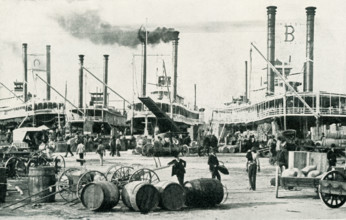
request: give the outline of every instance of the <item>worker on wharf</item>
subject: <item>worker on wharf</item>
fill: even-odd
[[[211,154],[209,156],[208,161],[209,169],[211,173],[213,180],[216,177],[221,183],[221,178],[220,174],[218,170],[219,163],[218,159],[216,155],[216,150],[215,148],[211,148]]]
[[[172,176],[176,175],[180,185],[183,186],[184,184],[184,176],[186,172],[185,169],[186,165],[186,161],[182,159],[179,158],[179,152],[175,152],[174,157],[176,158],[167,164],[169,165],[173,165],[172,168]]]

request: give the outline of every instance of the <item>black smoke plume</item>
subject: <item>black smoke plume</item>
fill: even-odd
[[[94,43],[104,45],[109,44],[107,45],[117,44],[123,46],[131,47],[135,47],[145,41],[145,32],[143,28],[137,29],[125,27],[114,26],[106,22],[102,21],[97,12],[95,11],[89,11],[79,14],[73,14],[65,16],[59,16],[55,17],[60,26],[67,31],[73,36],[82,39],[88,39]],[[148,44],[157,44],[161,42],[166,43],[170,41],[178,38],[179,33],[172,28],[166,28],[157,28],[151,32],[147,32]]]

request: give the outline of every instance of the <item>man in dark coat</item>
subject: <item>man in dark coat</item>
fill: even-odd
[[[114,157],[114,156],[116,152],[116,139],[115,135],[112,135],[112,137],[110,143],[110,156]]]
[[[210,140],[210,145],[214,150],[215,148],[215,153],[217,150],[218,144],[218,140],[216,136],[214,134],[210,134],[209,138]]]
[[[206,135],[203,140],[203,144],[204,152],[206,155],[209,155],[209,152],[211,144],[210,139],[210,135]]]
[[[185,160],[179,158],[179,153],[177,153],[173,156],[176,158],[167,164],[169,165],[173,165],[172,170],[172,176],[176,175],[180,185],[183,186],[184,184],[184,176],[186,171],[185,170],[186,165],[186,161],[183,161]]]
[[[211,150],[211,154],[209,156],[208,161],[209,169],[212,175],[213,180],[215,177],[220,181],[221,181],[221,177],[219,172],[218,170],[219,162],[217,156],[216,158],[215,150],[213,147]]]

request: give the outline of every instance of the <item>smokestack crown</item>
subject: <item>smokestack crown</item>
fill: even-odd
[[[268,6],[267,9],[267,14],[276,14],[276,11],[277,7],[275,6]]]
[[[307,15],[315,15],[315,13],[316,7],[306,7],[306,11]]]
[[[103,55],[105,59],[108,59],[109,57],[109,55],[105,55],[107,54]]]

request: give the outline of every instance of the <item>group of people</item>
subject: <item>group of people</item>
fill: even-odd
[[[198,133],[198,137],[197,137],[199,145],[198,150],[198,155],[201,156],[202,156],[202,151],[204,151],[204,155],[205,154],[209,156],[210,150],[215,149],[213,150],[217,151],[218,144],[218,140],[216,136],[213,134],[211,130],[207,129],[206,131],[202,130],[201,129]]]
[[[66,141],[67,146],[66,148],[65,157],[69,155],[74,156],[72,150],[76,149],[76,153],[79,157],[78,161],[82,167],[85,162],[85,156],[87,151],[93,151],[99,156],[100,164],[103,167],[103,158],[106,154],[106,145],[109,145],[110,152],[109,155],[113,157],[116,156],[120,157],[120,151],[125,141],[125,137],[120,133],[116,135],[112,135],[112,136],[108,143],[105,144],[103,139],[101,135],[98,135],[94,138],[88,135],[82,136],[77,133],[68,138],[67,136]]]

